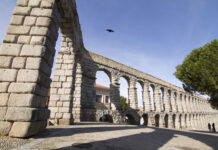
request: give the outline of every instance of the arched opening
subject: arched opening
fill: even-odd
[[[136,83],[137,93],[138,107],[139,110],[142,111],[143,111],[144,107],[143,100],[143,92],[142,85],[138,82]]]
[[[176,126],[175,122],[176,124],[176,116],[177,115],[173,114],[172,119],[173,124],[173,128],[177,127]]]
[[[154,85],[151,84],[149,87],[149,96],[150,98],[152,111],[155,111],[156,109],[154,95],[154,87],[155,89]]]
[[[105,72],[105,71],[99,70],[101,71],[97,71],[96,74],[95,88],[96,90],[96,109],[99,110],[109,110],[111,109],[110,94],[110,79],[108,73]]]
[[[166,114],[164,118],[165,126],[167,129],[168,127],[168,117],[169,119],[168,114]]]
[[[113,123],[113,119],[112,116],[108,115],[102,115],[104,116],[100,117],[99,122],[106,122]]]
[[[182,100],[182,94],[180,94],[180,98],[179,98],[181,110],[183,113],[184,111]]]
[[[155,116],[155,127],[159,127],[159,122],[160,116],[161,115],[157,114]]]
[[[129,85],[129,79],[126,77],[121,77],[119,81],[120,85],[120,94],[121,100],[120,98],[121,102],[121,108],[123,112],[124,112],[128,109],[130,104],[129,97],[129,91],[128,93]]]
[[[159,91],[160,95],[161,109],[163,111],[165,111],[164,96],[164,88],[161,87]]]
[[[184,124],[186,128],[187,126],[187,114],[185,114],[185,118],[183,119],[185,119]]]
[[[148,114],[143,114],[142,117],[144,121],[144,125],[147,126],[148,124]]]
[[[134,117],[130,114],[126,114],[124,118],[126,120],[124,122],[131,125],[138,125],[139,123],[138,124]]]

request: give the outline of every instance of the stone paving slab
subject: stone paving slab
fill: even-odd
[[[48,127],[46,131],[37,136],[32,137],[30,142],[16,149],[22,150],[27,149],[40,149],[46,150],[50,149],[65,150],[154,150],[158,149],[163,150],[214,150],[218,149],[218,134],[214,133],[209,133],[206,131],[185,131],[160,128],[147,127],[143,126],[125,125],[116,125],[104,123],[81,123],[76,125],[70,126],[58,126]]]

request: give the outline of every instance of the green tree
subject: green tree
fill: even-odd
[[[193,50],[184,60],[182,64],[177,66],[176,68],[177,70],[174,74],[177,78],[183,82],[183,87],[186,91],[193,92],[198,92],[202,94],[206,94],[210,96],[211,97],[210,102],[213,107],[214,108],[218,109],[218,41],[214,40],[210,43],[206,44],[202,47]]]
[[[123,96],[121,96],[120,99],[121,106],[122,112],[126,111],[128,108],[127,99]]]

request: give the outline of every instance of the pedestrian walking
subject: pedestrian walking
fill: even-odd
[[[208,125],[209,132],[211,132],[211,124],[209,122]]]
[[[212,131],[215,133],[216,132],[215,125],[216,124],[212,123]]]

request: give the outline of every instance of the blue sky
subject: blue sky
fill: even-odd
[[[218,0],[136,0],[138,1],[130,0],[77,0],[77,4],[85,47],[89,50],[144,72],[181,87],[181,82],[176,79],[173,74],[177,65],[181,64],[186,55],[190,53],[194,48],[198,48],[214,39],[216,39],[218,35],[218,8],[217,10]],[[0,41],[2,41],[9,23],[11,14],[17,0],[1,0],[0,29]],[[108,28],[115,30],[115,33],[109,33],[104,30]],[[99,74],[98,81],[105,82],[104,78],[100,79],[103,76]]]

